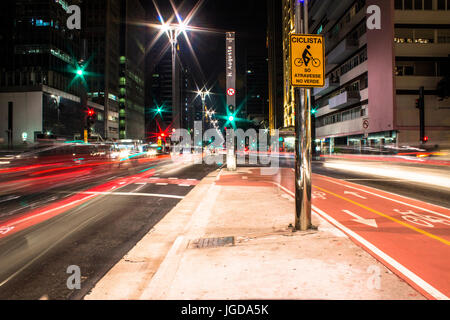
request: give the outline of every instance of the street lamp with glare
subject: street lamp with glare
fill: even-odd
[[[178,116],[180,112],[178,97],[178,75],[176,71],[177,55],[177,38],[181,33],[185,33],[188,29],[187,23],[183,22],[177,15],[180,24],[172,24],[169,22],[164,22],[163,18],[160,16],[161,25],[158,27],[161,31],[167,34],[169,41],[171,45],[172,57],[172,112],[174,119],[179,119],[176,121],[180,121],[181,117]],[[174,128],[181,128],[181,122],[176,123],[174,121]]]

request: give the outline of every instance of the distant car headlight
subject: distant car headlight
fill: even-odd
[[[128,158],[130,154],[129,151],[124,150],[126,151],[121,151],[119,154],[119,158],[122,159]]]

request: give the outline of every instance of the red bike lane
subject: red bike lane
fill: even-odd
[[[445,208],[376,189],[324,176],[313,174],[312,181],[312,208],[314,212],[334,225],[350,237],[355,242],[429,299],[449,299],[450,295],[450,210]],[[282,174],[274,182],[292,196],[294,191],[294,173],[292,169],[282,169]]]

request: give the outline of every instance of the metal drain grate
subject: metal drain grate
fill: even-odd
[[[218,238],[210,238],[198,239],[192,242],[192,246],[195,248],[209,248],[216,247],[233,246],[235,243],[235,238],[233,237],[222,237]]]

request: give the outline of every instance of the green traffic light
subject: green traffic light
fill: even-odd
[[[83,74],[83,70],[82,69],[78,69],[77,71],[77,75],[82,76]]]
[[[228,120],[231,122],[234,121],[234,117],[233,116],[229,116]]]

